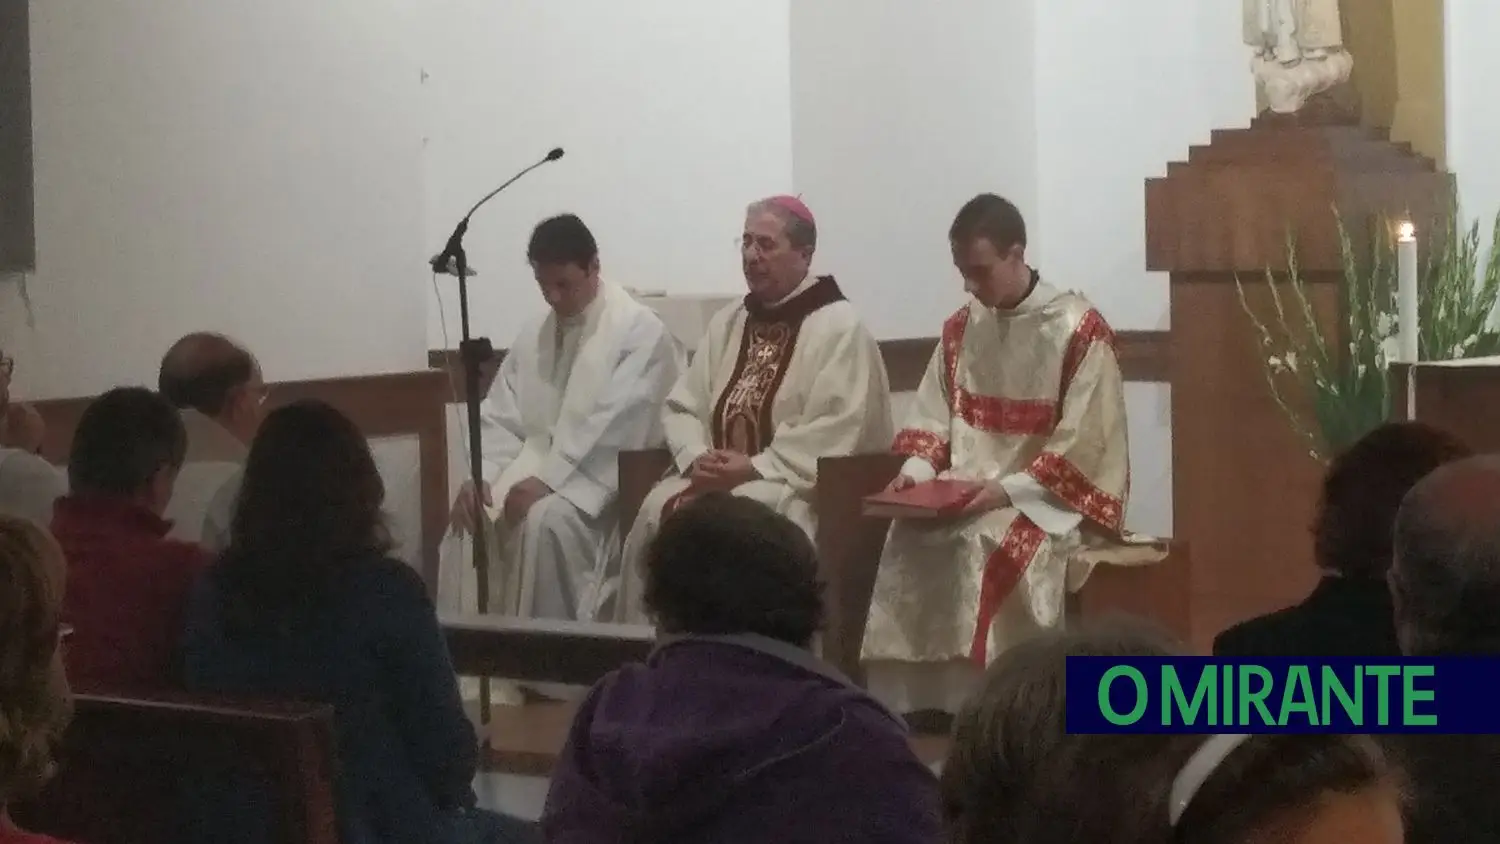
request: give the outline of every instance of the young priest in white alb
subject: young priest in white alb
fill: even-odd
[[[605,556],[601,552],[614,527],[619,451],[650,447],[660,442],[659,407],[681,368],[679,347],[656,314],[620,287],[601,280],[596,239],[580,219],[570,214],[544,220],[533,231],[527,255],[550,312],[523,329],[501,363],[484,403],[482,437],[485,486],[480,493],[484,521],[492,526],[489,612],[535,618],[590,619],[596,604]],[[439,603],[446,611],[473,612],[476,607],[476,577],[467,555],[447,554],[440,573]],[[466,482],[454,504],[453,525],[460,533],[472,531],[476,509],[472,486]]]

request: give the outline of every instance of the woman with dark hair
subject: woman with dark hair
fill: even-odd
[[[383,517],[384,486],[365,439],[348,418],[326,404],[304,400],[271,412],[260,428],[248,455],[227,549],[199,583],[189,607],[184,649],[186,682],[190,690],[241,697],[307,700],[333,705],[338,743],[338,807],[342,839],[349,844],[444,844],[531,840],[527,824],[473,808],[478,741],[460,702],[455,675],[434,610],[418,574],[389,554],[392,545]],[[218,840],[229,840],[253,824],[242,818],[219,818]]]
[[[990,664],[976,692],[964,705],[954,721],[951,750],[940,777],[945,817],[952,844],[1009,844],[1026,795],[1043,764],[1065,739],[1066,658],[1071,656],[1130,657],[1172,656],[1182,649],[1166,634],[1146,625],[1126,620],[1111,620],[1074,631],[1044,633],[1005,650]]]
[[[1383,424],[1365,435],[1333,460],[1324,478],[1318,513],[1313,530],[1314,556],[1321,573],[1318,584],[1301,603],[1227,628],[1214,640],[1214,655],[1224,657],[1295,656],[1400,656],[1394,625],[1394,610],[1385,577],[1391,565],[1393,534],[1397,511],[1407,491],[1438,467],[1473,453],[1464,442],[1443,430],[1416,421]]]
[[[926,844],[942,839],[936,781],[911,750],[904,723],[809,650],[824,613],[813,545],[802,528],[759,502],[722,492],[709,492],[668,515],[646,551],[644,602],[657,623],[660,645],[645,664],[624,667],[598,682],[582,705],[554,773],[541,824],[550,844],[804,844],[844,841],[866,844]]]
[[[0,844],[59,844],[53,839],[22,832],[13,825],[6,807],[13,801],[34,796],[54,770],[53,750],[70,720],[72,706],[59,655],[65,565],[61,549],[46,532],[27,519],[0,515]]]
[[[1350,735],[1221,735],[1070,735],[1054,749],[1037,772],[1006,838],[976,836],[969,841],[1014,844],[1380,844],[1403,844],[1403,799],[1398,775],[1370,737]]]

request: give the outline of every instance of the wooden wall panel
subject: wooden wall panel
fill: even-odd
[[[349,416],[368,438],[415,436],[418,440],[420,469],[421,539],[423,574],[430,587],[436,583],[439,547],[446,528],[448,511],[448,453],[446,420],[447,380],[445,374],[436,369],[392,374],[282,382],[270,385],[270,404],[274,406],[305,398],[323,399]],[[55,463],[65,463],[75,427],[92,396],[39,401],[34,404],[48,425],[42,454]]]
[[[8,0],[0,3],[0,274],[35,269],[34,178],[33,174],[29,12],[30,0]]]
[[[1122,370],[1126,381],[1147,382],[1165,382],[1170,380],[1168,331],[1123,330],[1116,333]],[[880,341],[880,347],[886,364],[892,391],[899,392],[915,390],[926,368],[938,338],[924,337]],[[462,375],[457,349],[436,349],[429,351],[429,367],[448,370],[452,382],[446,386],[456,403],[463,402]],[[482,384],[486,392],[505,350],[496,351],[496,358],[482,369]]]

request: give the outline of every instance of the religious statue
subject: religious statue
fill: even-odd
[[[1354,60],[1343,46],[1338,0],[1243,0],[1245,43],[1253,48],[1252,70],[1272,112],[1290,114],[1299,111],[1310,98],[1349,79]]]

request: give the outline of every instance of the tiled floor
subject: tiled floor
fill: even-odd
[[[548,782],[545,778],[516,776],[507,774],[481,773],[475,779],[475,790],[481,807],[518,817],[534,820],[540,816],[546,797]]]

